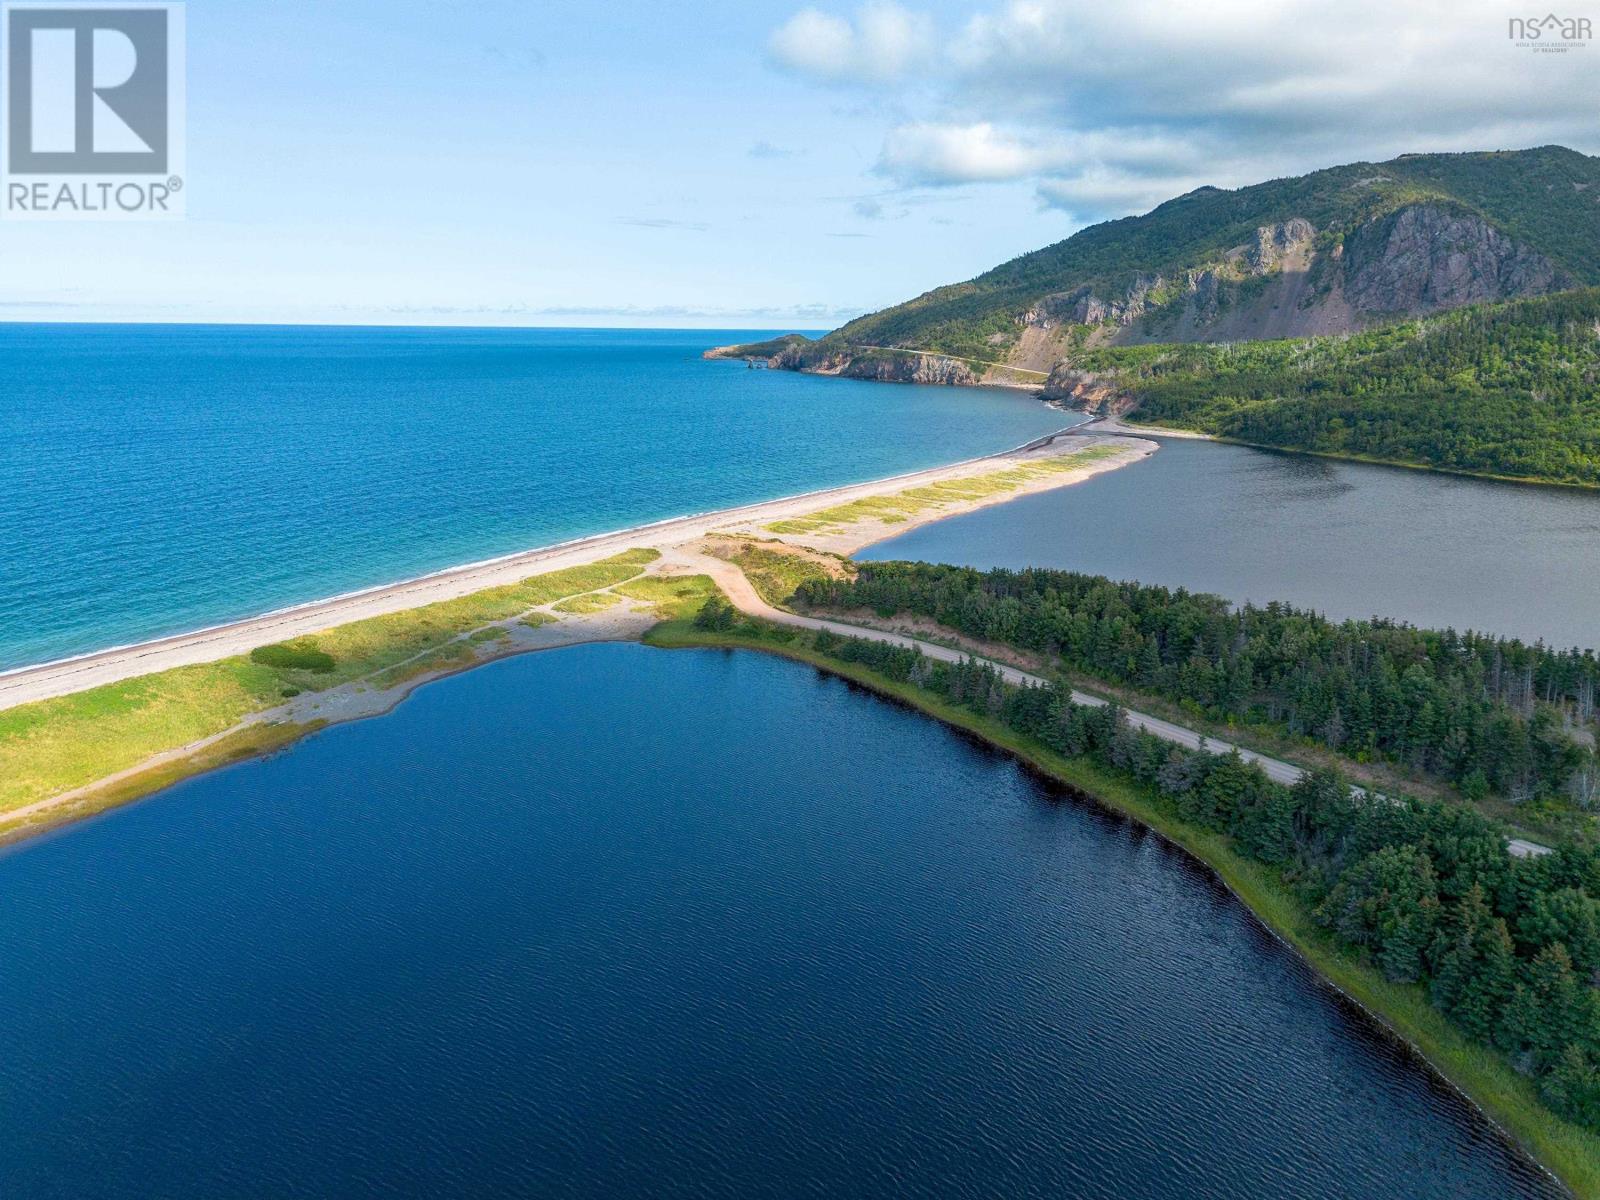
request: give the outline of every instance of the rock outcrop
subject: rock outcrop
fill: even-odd
[[[1160,340],[1199,340],[1210,327],[1236,308],[1244,281],[1273,277],[1297,279],[1309,272],[1317,231],[1308,220],[1297,218],[1255,229],[1252,241],[1230,248],[1209,265],[1193,268],[1169,279],[1159,274],[1138,274],[1121,294],[1104,298],[1088,286],[1045,296],[1019,318],[1024,329],[1069,329],[1075,325],[1098,329],[1102,341],[1138,340],[1137,335],[1119,336],[1119,332],[1161,314],[1167,318]],[[1253,336],[1285,336],[1281,331]],[[1248,332],[1233,336],[1252,337]]]
[[[1040,393],[1042,399],[1103,416],[1119,414],[1128,410],[1134,401],[1132,396],[1096,374],[1075,368],[1065,361],[1052,369]]]
[[[1600,158],[1550,146],[1520,151],[1402,156],[1382,163],[1355,163],[1236,189],[1198,188],[1140,215],[1102,222],[959,283],[933,289],[901,304],[863,315],[811,344],[762,344],[774,365],[871,379],[945,383],[1015,382],[1005,369],[1042,377],[1063,361],[1107,345],[1242,341],[1341,334],[1467,304],[1527,298],[1600,282]],[[1056,380],[1058,391],[1082,387],[1083,380]]]
[[[900,352],[879,349],[859,350],[846,347],[820,351],[811,347],[793,347],[772,359],[774,366],[815,373],[886,382],[955,385],[976,385],[981,377],[963,360],[943,355]]]
[[[1213,263],[1168,279],[1160,275],[1137,275],[1122,293],[1103,297],[1087,287],[1045,296],[1019,318],[1034,362],[1039,354],[1037,330],[1050,334],[1058,356],[1068,355],[1073,327],[1081,327],[1094,344],[1248,340],[1355,332],[1387,319],[1418,315],[1467,304],[1547,294],[1574,286],[1574,281],[1547,258],[1475,215],[1436,204],[1418,202],[1356,227],[1347,235],[1318,248],[1316,228],[1302,217],[1258,228],[1250,242],[1229,249]]]
[[[1342,282],[1344,295],[1355,312],[1371,317],[1395,314],[1412,315],[1473,303],[1545,294],[1574,286],[1572,281],[1544,256],[1520,244],[1476,215],[1450,211],[1434,205],[1416,204],[1357,228],[1344,242]]]

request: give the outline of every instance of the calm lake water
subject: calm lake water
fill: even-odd
[[[1054,567],[1216,593],[1237,601],[1284,600],[1340,618],[1384,615],[1432,626],[1482,630],[1560,645],[1600,648],[1600,494],[1578,490],[1512,485],[1171,438],[1148,460],[1070,488],[1033,496],[919,529],[863,551],[862,559],[906,558],[983,567]]]
[[[703,347],[752,335],[720,332],[282,328],[175,326],[0,326],[0,445],[0,669],[198,627],[528,547],[644,522],[901,472],[1019,445],[1070,420],[1028,397],[1000,389],[895,387],[702,362]]]
[[[1556,1194],[1459,1103],[1334,999],[1217,885],[1156,839],[1057,793],[1004,757],[809,668],[753,654],[596,645],[506,661],[427,687],[387,718],[327,730],[286,753],[188,782],[154,799],[0,856],[0,1129],[0,1194],[19,1197],[422,1196],[1066,1195],[1076,1197],[1530,1197]]]

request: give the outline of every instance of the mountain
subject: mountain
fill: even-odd
[[[1103,412],[1133,411],[1133,419],[1254,444],[1508,478],[1600,486],[1600,288],[1463,308],[1340,337],[1111,347],[1086,350],[1055,369],[1044,395]]]
[[[1600,159],[1555,146],[1522,151],[1409,155],[1381,163],[1356,163],[1232,190],[1202,187],[1138,216],[1105,222],[979,275],[851,322],[814,342],[792,342],[775,357],[775,365],[873,378],[960,383],[1003,380],[1021,370],[1038,380],[1063,360],[1105,346],[1157,343],[1224,342],[1348,333],[1469,304],[1548,294],[1600,282]]]

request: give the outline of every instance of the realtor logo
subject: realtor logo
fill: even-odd
[[[181,215],[183,128],[183,5],[174,3],[44,4],[6,3],[3,14],[4,114],[4,216],[11,217],[125,218]]]

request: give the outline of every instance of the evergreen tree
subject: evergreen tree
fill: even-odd
[[[1551,892],[1537,892],[1529,899],[1527,909],[1517,922],[1519,940],[1534,952],[1558,943],[1566,949],[1575,970],[1587,978],[1600,968],[1600,906],[1584,892],[1570,887]]]
[[[1439,900],[1432,865],[1427,856],[1414,846],[1389,846],[1375,852],[1344,873],[1319,909],[1319,918],[1351,943],[1370,948],[1382,972],[1392,980],[1409,982],[1421,978],[1424,952],[1431,942],[1439,918]]]
[[[1463,899],[1446,915],[1430,953],[1433,975],[1430,990],[1432,1002],[1476,1040],[1487,1042],[1501,1034],[1504,1011],[1515,984],[1515,961],[1511,939],[1503,921],[1492,914],[1480,885],[1474,885]]]

